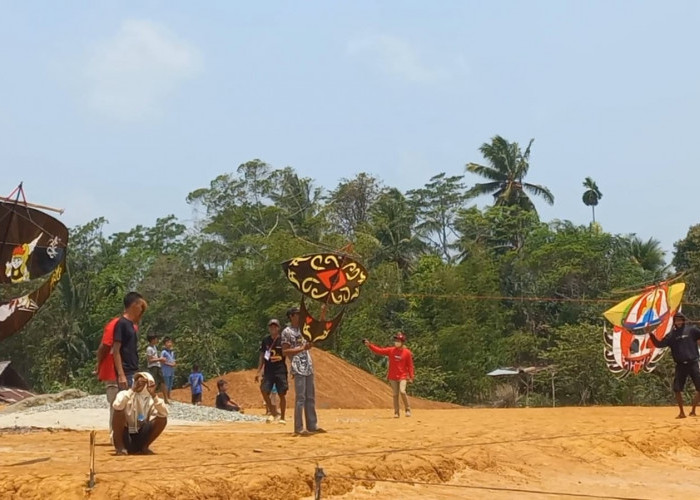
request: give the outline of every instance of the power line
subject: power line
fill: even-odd
[[[416,481],[373,478],[362,478],[351,476],[344,476],[326,475],[326,478],[366,482],[378,482],[438,487],[447,487],[465,489],[495,491],[544,495],[561,496],[577,498],[607,499],[614,500],[648,500],[640,497],[628,497],[616,496],[607,494],[603,496],[599,495],[567,492],[519,488],[497,487],[470,485],[464,485]]]

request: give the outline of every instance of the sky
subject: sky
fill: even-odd
[[[605,231],[658,238],[670,259],[673,246],[700,218],[696,193],[700,178],[697,135],[700,110],[700,68],[696,51],[700,45],[700,1],[546,1],[274,1],[258,2],[122,1],[16,2],[0,0],[0,194],[7,195],[22,181],[29,201],[65,208],[61,220],[71,227],[105,216],[108,234],[152,223],[170,213],[189,223],[196,215],[186,201],[187,194],[256,157],[277,168],[289,166],[328,190],[364,171],[403,191],[421,187],[435,174],[462,175],[467,186],[481,180],[465,171],[466,163],[483,161],[477,148],[497,134],[524,146],[534,137],[527,181],[548,186],[556,198],[553,207],[536,200],[541,219],[590,223],[591,211],[581,201],[584,177],[593,177],[603,194],[595,214]],[[478,199],[480,207],[492,201],[488,196]]]

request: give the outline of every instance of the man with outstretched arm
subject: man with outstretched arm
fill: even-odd
[[[399,395],[404,403],[406,417],[411,417],[411,411],[407,395],[406,388],[407,381],[413,383],[414,377],[414,368],[412,352],[405,347],[406,337],[404,333],[400,332],[394,335],[394,346],[390,347],[380,347],[371,343],[368,339],[364,339],[363,343],[374,353],[388,357],[389,364],[387,377],[392,388],[393,395],[394,417],[399,419],[400,415]]]
[[[687,325],[685,316],[680,311],[673,316],[673,326],[670,332],[661,340],[656,338],[650,328],[646,328],[653,345],[658,348],[670,347],[675,366],[673,389],[680,412],[676,418],[685,418],[683,403],[683,392],[688,375],[692,380],[696,390],[692,403],[691,416],[695,416],[696,407],[700,399],[700,372],[698,344],[700,337],[700,329],[695,326]]]

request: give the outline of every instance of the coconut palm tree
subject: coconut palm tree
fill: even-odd
[[[583,187],[587,190],[583,194],[582,198],[584,205],[592,207],[592,223],[595,224],[595,208],[598,204],[603,195],[595,182],[591,177],[586,177],[583,183]]]
[[[466,193],[469,197],[489,194],[493,194],[495,206],[519,206],[523,209],[537,211],[527,193],[541,197],[550,205],[554,203],[554,198],[549,189],[541,185],[527,183],[523,181],[529,171],[529,157],[533,140],[532,138],[523,154],[517,142],[509,142],[498,134],[488,143],[484,143],[479,149],[488,165],[486,166],[474,163],[466,164],[467,171],[474,173],[489,180],[490,182],[476,184]]]
[[[629,250],[631,259],[645,270],[658,273],[665,271],[667,267],[664,259],[665,253],[661,247],[661,243],[653,237],[646,241],[641,240],[637,235],[629,235],[628,240]]]

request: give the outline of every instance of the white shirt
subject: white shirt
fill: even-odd
[[[147,358],[152,357],[158,358],[158,351],[156,346],[148,345],[146,350]],[[161,362],[159,361],[153,361],[155,362],[148,361],[148,368],[155,367],[161,367]]]
[[[124,410],[126,415],[127,424],[131,433],[137,432],[139,427],[139,415],[141,415],[143,423],[147,422],[153,418],[158,417],[167,417],[168,413],[168,409],[164,402],[157,395],[154,399],[145,389],[140,393],[136,393],[131,389],[119,391],[112,406],[116,410]]]

